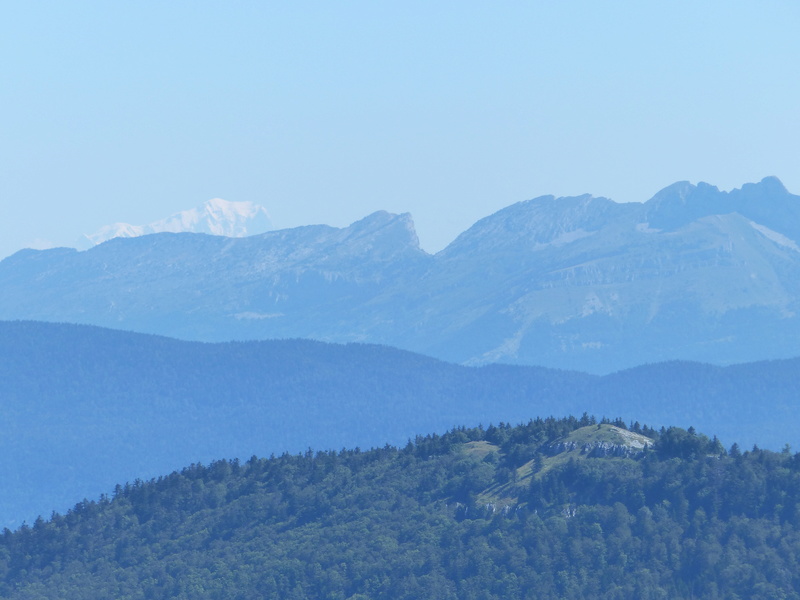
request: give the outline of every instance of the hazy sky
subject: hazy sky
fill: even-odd
[[[264,204],[279,228],[320,222],[342,227],[378,209],[412,213],[424,249],[439,250],[474,221],[512,203],[543,194],[574,195],[587,192],[621,201],[643,201],[675,180],[706,181],[726,190],[776,174],[794,194],[800,191],[800,1],[674,1],[378,2],[158,1],[3,2],[0,17],[0,258],[34,242],[63,244],[113,221],[145,224],[216,197]]]

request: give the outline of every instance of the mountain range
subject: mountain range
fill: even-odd
[[[83,323],[202,341],[217,341],[300,337],[335,342],[365,342],[389,345],[464,364],[513,363],[606,373],[649,362],[689,360],[723,364],[800,356],[800,197],[789,193],[777,178],[771,177],[726,193],[708,184],[674,183],[643,203],[622,204],[588,195],[568,198],[542,197],[514,204],[477,222],[442,251],[432,256],[420,248],[410,214],[375,213],[345,228],[315,225],[238,238],[186,233],[164,233],[113,239],[81,253],[73,249],[23,250],[0,262],[0,318]]]
[[[195,208],[177,213],[165,218],[143,226],[120,223],[116,223],[102,227],[94,233],[81,235],[75,244],[76,249],[85,250],[114,238],[128,238],[157,233],[167,232],[178,233],[182,232],[201,233],[231,237],[240,237],[266,232],[273,228],[270,216],[264,207],[248,201],[238,202],[227,201],[219,198],[214,198]]]

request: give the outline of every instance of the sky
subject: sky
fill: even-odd
[[[143,225],[216,197],[265,205],[277,229],[319,223],[343,227],[377,210],[412,213],[423,249],[437,252],[477,220],[515,202],[547,194],[565,196],[589,193],[622,202],[646,200],[675,180],[706,181],[725,191],[775,174],[793,194],[800,189],[800,1],[629,1],[387,2],[227,1],[113,2],[29,0],[0,6],[0,217],[0,258],[21,248],[71,244],[79,235],[118,221]]]

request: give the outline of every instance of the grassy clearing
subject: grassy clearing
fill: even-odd
[[[594,447],[604,444],[629,447],[634,450],[639,450],[652,445],[653,440],[645,436],[608,424],[597,424],[577,429],[554,444],[563,444],[569,448],[550,456],[543,454],[517,467],[514,480],[504,484],[495,484],[480,493],[477,498],[478,502],[484,504],[492,503],[500,506],[517,504],[520,493],[528,487],[533,477],[540,478],[550,471],[568,463],[571,459],[582,460],[615,460],[611,458],[591,458],[585,450],[586,447]],[[464,452],[481,459],[493,452],[501,453],[498,447],[486,441],[464,443]]]

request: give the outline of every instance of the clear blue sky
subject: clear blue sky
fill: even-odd
[[[776,174],[793,193],[800,193],[800,6],[797,0],[660,2],[624,1],[429,2],[107,1],[31,1],[2,3],[0,17],[0,258],[38,239],[62,244],[116,220],[142,225],[215,197],[264,204],[279,228],[319,222],[342,227],[378,209],[413,213],[423,248],[438,251],[474,221],[511,203],[544,194],[573,195],[587,192],[621,201],[643,201],[674,180],[706,181],[726,190]]]

